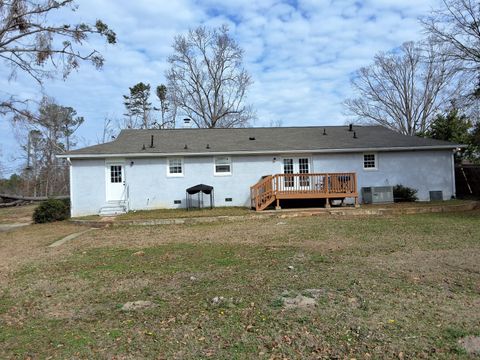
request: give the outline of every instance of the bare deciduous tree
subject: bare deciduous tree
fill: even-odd
[[[173,44],[174,54],[168,58],[171,68],[166,74],[168,81],[168,88],[174,95],[175,104],[185,115],[190,117],[198,127],[204,128],[245,126],[255,116],[250,106],[245,105],[246,92],[252,81],[250,76],[242,66],[243,51],[230,35],[226,26],[211,30],[201,26],[191,31],[185,36],[181,35],[176,37]]]
[[[359,97],[346,100],[345,104],[349,114],[356,116],[359,120],[382,125],[393,130],[409,135],[425,132],[433,114],[451,99],[451,95],[456,91],[456,87],[452,86],[456,71],[434,47],[431,43],[419,44],[407,42],[399,48],[387,53],[380,53],[375,56],[373,65],[359,69],[351,82]]]
[[[81,47],[90,35],[99,35],[106,38],[107,42],[113,45],[116,41],[116,35],[106,24],[99,20],[93,25],[84,23],[74,24],[54,24],[50,19],[58,9],[69,8],[74,11],[77,7],[73,0],[41,0],[37,1],[23,0],[1,0],[0,5],[0,58],[6,66],[10,68],[10,79],[15,77],[20,72],[28,75],[41,85],[45,79],[56,77],[59,71],[65,79],[71,71],[78,68],[83,60],[91,63],[98,68],[102,67],[104,59],[100,53],[95,50],[87,51],[82,51]],[[16,98],[14,94],[3,93],[0,98],[0,114],[12,113],[19,116],[31,115],[31,111],[26,106],[27,100]]]
[[[434,42],[441,45],[445,55],[452,59],[466,62],[469,68],[478,72],[480,69],[480,3],[476,0],[443,0],[443,8],[433,11],[431,15],[421,19],[422,24],[429,35]]]
[[[115,139],[115,135],[119,130],[120,126],[117,119],[116,124],[113,118],[108,115],[104,117],[103,125],[103,129],[102,132],[100,136],[97,135],[97,144],[102,144],[111,141]]]

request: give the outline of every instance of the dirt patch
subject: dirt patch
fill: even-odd
[[[317,306],[317,300],[322,296],[326,294],[326,291],[323,289],[305,289],[302,293],[295,296],[292,296],[290,292],[287,291],[282,294],[283,306],[286,309],[309,309],[313,308]]]
[[[459,344],[468,354],[475,355],[480,355],[480,336],[468,336],[459,340]]]
[[[284,301],[284,307],[287,309],[306,309],[315,307],[317,304],[316,300],[312,298],[301,295],[297,295],[296,297],[292,298],[285,298]]]
[[[149,279],[143,278],[129,278],[123,279],[119,278],[115,283],[114,287],[108,289],[104,289],[104,291],[121,292],[126,292],[134,290],[140,290],[148,287],[152,285],[153,281]]]
[[[158,305],[150,301],[146,301],[140,300],[138,301],[128,302],[123,305],[121,309],[123,311],[130,311],[143,310],[156,307]]]

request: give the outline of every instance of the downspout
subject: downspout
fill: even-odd
[[[72,218],[73,210],[73,201],[72,192],[73,186],[72,167],[72,163],[70,157],[67,157],[67,162],[69,165],[69,186],[70,206],[70,215]]]
[[[455,172],[455,154],[457,150],[458,149],[454,149],[451,156],[452,175],[452,190],[453,198],[456,198],[456,191]]]

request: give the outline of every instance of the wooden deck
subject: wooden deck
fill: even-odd
[[[311,173],[309,174],[278,174],[266,176],[256,184],[251,187],[251,206],[258,211],[263,210],[275,201],[278,209],[280,206],[280,200],[285,199],[309,199],[322,198],[327,199],[326,206],[330,207],[330,199],[338,199],[353,198],[357,206],[358,201],[357,182],[356,173]]]

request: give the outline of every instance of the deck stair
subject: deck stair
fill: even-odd
[[[358,203],[357,181],[355,173],[303,173],[301,174],[278,174],[265,176],[256,184],[251,187],[251,207],[258,211],[262,211],[276,201],[276,208],[280,208],[280,199],[309,199],[322,198],[326,199],[326,207],[330,206],[330,199],[338,199],[353,198],[356,206]]]

